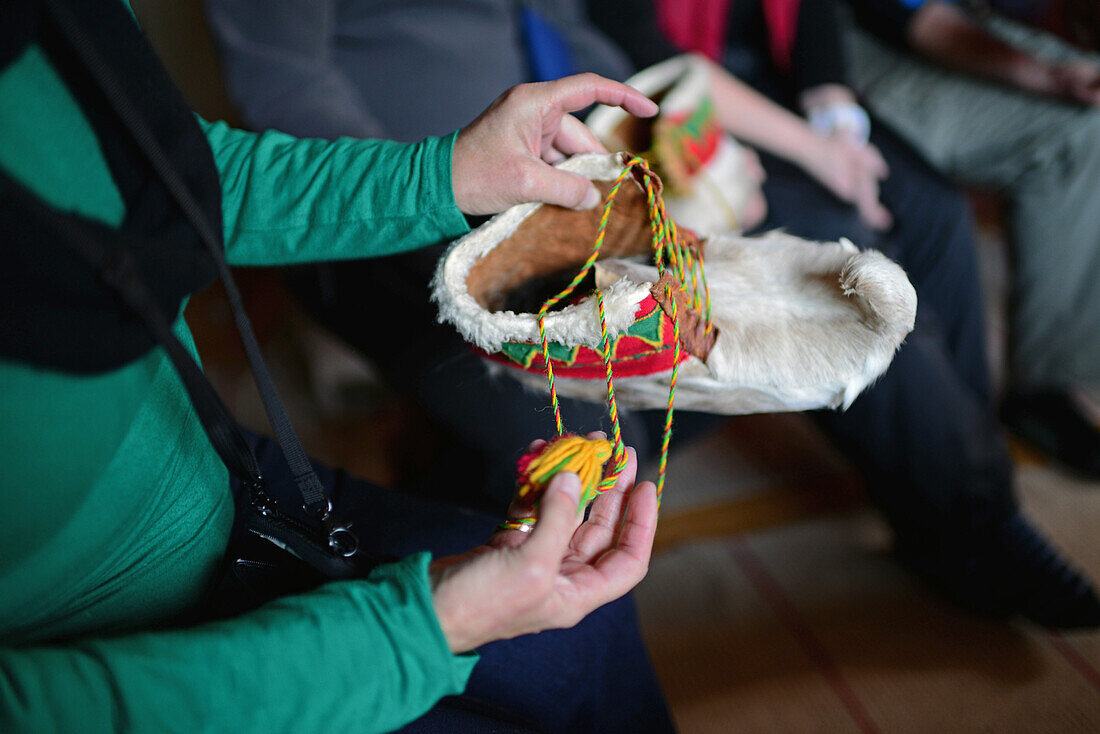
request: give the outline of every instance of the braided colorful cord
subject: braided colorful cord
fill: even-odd
[[[702,314],[706,334],[712,330],[710,298],[701,256],[694,253],[682,244],[676,225],[667,214],[660,193],[660,181],[642,158],[635,156],[629,160],[607,194],[595,242],[588,258],[572,281],[559,293],[545,301],[538,313],[538,324],[558,438],[550,446],[567,437],[564,430],[545,324],[545,319],[551,308],[572,294],[593,268],[602,248],[614,199],[628,175],[636,174],[645,189],[656,265],[660,276],[669,271],[683,284],[691,283],[691,307]],[[613,487],[626,465],[625,447],[622,440],[618,406],[615,395],[612,367],[613,342],[608,331],[603,295],[597,289],[595,293],[601,325],[601,348],[606,376],[609,412],[612,424],[611,451],[612,469],[603,472],[603,479],[590,486],[585,482],[581,505],[585,506],[599,494]],[[657,487],[658,503],[663,492],[672,427],[675,393],[680,361],[681,347],[677,303],[670,286],[666,284],[666,296],[672,305],[675,351],[661,449]],[[548,461],[536,479],[546,478],[561,470],[569,470],[561,460]]]

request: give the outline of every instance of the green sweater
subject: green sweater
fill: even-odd
[[[171,621],[194,606],[218,569],[234,516],[226,471],[210,447],[171,363],[159,348],[115,372],[79,377],[0,360],[0,612],[0,731],[380,731],[397,727],[424,712],[441,696],[462,691],[477,657],[451,655],[432,608],[425,553],[378,569],[365,581],[333,583],[311,593],[285,598],[236,619],[189,628],[171,628]],[[346,139],[333,143],[295,139],[279,133],[253,134],[202,122],[222,180],[227,259],[234,265],[265,265],[381,255],[412,249],[463,233],[467,227],[453,200],[450,165],[453,136],[412,145]],[[40,47],[32,46],[0,73],[0,166],[54,206],[118,226],[125,209],[91,127]],[[174,330],[194,353],[194,345],[181,313]]]

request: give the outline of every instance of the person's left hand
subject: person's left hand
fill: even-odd
[[[430,569],[433,599],[440,625],[453,652],[463,652],[495,640],[557,628],[570,627],[598,607],[625,594],[646,575],[657,519],[656,487],[650,482],[635,483],[637,464],[633,449],[628,449],[628,462],[614,487],[596,498],[586,519],[577,506],[580,484],[575,474],[562,473],[554,477],[539,503],[539,521],[531,533],[508,529],[496,532],[487,543],[463,554],[434,560]],[[515,502],[508,512],[512,520],[528,514],[529,504]],[[545,442],[532,443],[529,452],[540,448]]]
[[[816,143],[801,163],[804,170],[841,200],[852,204],[857,210],[861,219],[867,226],[879,231],[886,231],[893,225],[893,216],[880,200],[880,182],[888,176],[889,169],[880,152],[872,145],[851,139],[848,135],[839,132],[828,136],[816,136]]]
[[[600,196],[589,180],[579,175],[557,170],[550,165],[570,155],[588,152],[606,152],[588,128],[569,113],[597,103],[621,107],[632,114],[646,118],[657,113],[657,105],[639,92],[625,85],[588,73],[548,82],[518,85],[506,91],[482,114],[459,133],[452,154],[452,182],[456,204],[463,213],[474,215],[498,213],[515,204],[537,201],[573,208],[592,208],[599,202]]]

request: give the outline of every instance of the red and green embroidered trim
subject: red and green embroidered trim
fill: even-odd
[[[671,370],[673,366],[674,326],[672,321],[651,295],[639,302],[633,325],[611,340],[611,361],[616,375],[623,377],[644,376]],[[583,346],[569,347],[556,342],[548,342],[548,349],[555,374],[575,379],[596,379],[604,376],[605,368],[603,355],[599,350]],[[539,344],[510,342],[503,344],[499,354],[485,354],[488,358],[511,367],[542,372],[546,370],[541,347]],[[689,355],[685,350],[679,358],[682,363]]]

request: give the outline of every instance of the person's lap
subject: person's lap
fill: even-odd
[[[491,720],[496,731],[599,732],[671,732],[671,720],[639,632],[634,604],[629,595],[595,611],[570,630],[553,630],[492,643],[477,650],[480,656],[463,697],[445,699],[421,721],[414,722],[405,731],[484,731],[483,722]],[[428,500],[358,480],[341,471],[315,464],[318,476],[330,494],[338,518],[352,524],[363,552],[377,556],[403,556],[428,549],[436,557],[464,552],[488,539],[499,519],[458,506]],[[301,504],[280,448],[271,439],[255,438],[256,452],[273,496],[288,508]]]
[[[854,209],[831,195],[795,167],[766,155],[761,157],[769,177],[764,185],[770,214],[763,227],[782,226],[794,234],[813,239],[850,238],[859,246],[880,248],[905,268],[918,293],[917,325],[886,373],[845,411],[819,413],[820,423],[867,475],[869,493],[901,536],[926,537],[929,544],[942,533],[961,535],[972,521],[996,521],[1013,510],[1010,462],[990,407],[981,310],[970,220],[962,196],[933,172],[909,148],[879,124],[873,138],[890,166],[891,176],[882,186],[882,201],[895,214],[895,226],[888,234],[873,232],[861,224]]]

